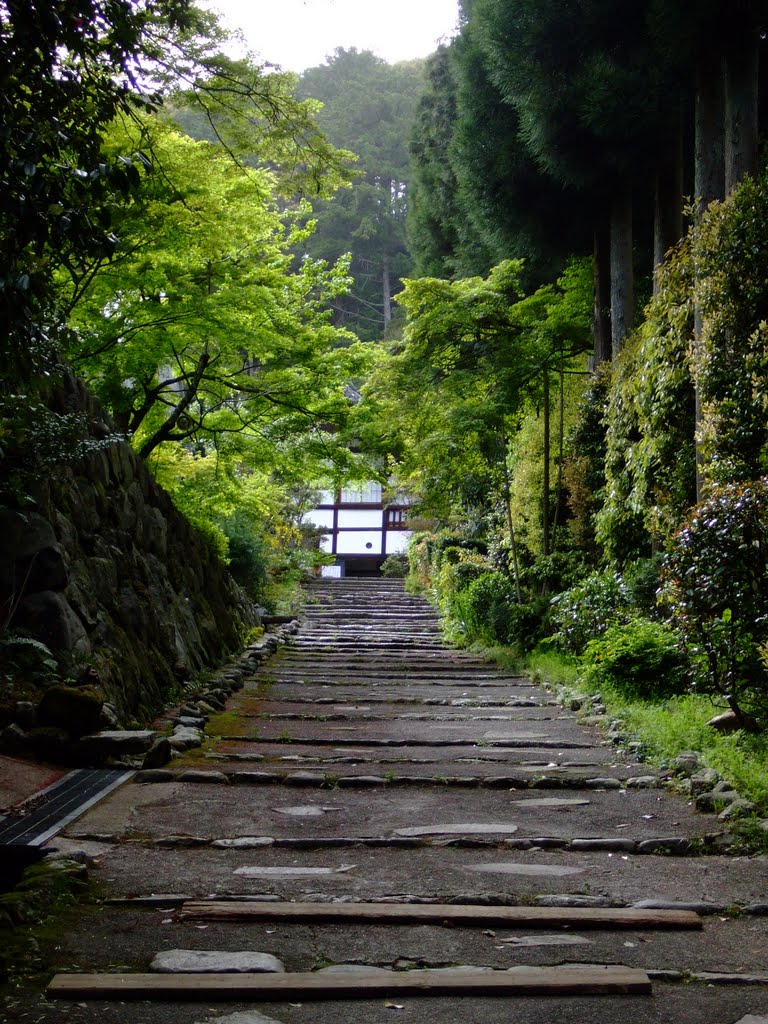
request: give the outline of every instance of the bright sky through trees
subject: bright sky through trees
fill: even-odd
[[[458,0],[390,0],[385,4],[370,0],[266,0],[202,0],[202,6],[220,13],[225,28],[242,30],[248,46],[265,60],[280,65],[286,70],[301,71],[308,67],[320,65],[337,47],[370,49],[390,63],[426,56],[454,34],[458,15]]]

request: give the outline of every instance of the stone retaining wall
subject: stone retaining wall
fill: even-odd
[[[145,719],[165,704],[169,690],[201,669],[218,663],[239,644],[245,630],[256,623],[258,614],[203,539],[179,513],[126,442],[109,439],[114,429],[95,398],[70,374],[51,401],[56,411],[85,413],[93,437],[101,439],[104,446],[75,463],[59,469],[39,485],[35,504],[29,509],[0,508],[0,625],[22,630],[46,644],[65,664],[65,674],[77,680],[86,669],[124,720]]]

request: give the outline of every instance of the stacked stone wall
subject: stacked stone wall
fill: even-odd
[[[0,628],[30,635],[48,646],[63,664],[65,676],[97,683],[122,720],[144,719],[161,708],[177,684],[218,663],[241,642],[244,632],[257,621],[255,609],[227,572],[204,538],[189,524],[124,440],[118,438],[97,400],[69,373],[50,401],[55,411],[85,415],[92,438],[100,443],[83,458],[57,468],[35,486],[34,501],[26,506],[0,508]]]

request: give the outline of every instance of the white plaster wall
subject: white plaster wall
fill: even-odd
[[[340,529],[345,528],[365,528],[374,529],[381,527],[382,519],[382,512],[379,510],[371,510],[339,509],[338,516],[338,526]]]
[[[337,538],[337,551],[339,555],[351,554],[374,555],[382,554],[382,536],[381,531],[340,531]],[[370,548],[365,547],[368,543],[372,544]]]
[[[333,510],[314,509],[306,514],[306,521],[316,526],[324,528],[332,528],[333,524]]]
[[[386,535],[386,555],[406,552],[409,540],[411,536],[411,531],[388,531]]]

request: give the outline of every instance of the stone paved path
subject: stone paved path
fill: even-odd
[[[433,611],[422,599],[406,596],[397,581],[321,581],[314,587],[305,622],[295,641],[271,659],[209,727],[222,735],[174,765],[173,781],[126,785],[70,827],[67,840],[98,857],[97,877],[109,901],[60,939],[60,970],[145,972],[158,953],[178,964],[177,950],[194,951],[192,971],[214,951],[276,957],[291,972],[366,965],[396,971],[466,966],[502,969],[527,965],[623,965],[650,971],[654,994],[570,997],[429,996],[267,1003],[56,1001],[23,1005],[32,1020],[49,1022],[183,1022],[351,1024],[389,1021],[542,1024],[546,1022],[684,1022],[734,1024],[748,1015],[768,1018],[767,860],[717,854],[719,822],[666,791],[644,766],[557,704],[546,691],[471,654],[443,647]],[[683,906],[701,910],[704,924],[699,931],[407,924],[208,920],[184,914],[182,900],[213,897],[271,905],[275,901],[569,907]],[[194,782],[181,780],[189,768],[208,772]]]

